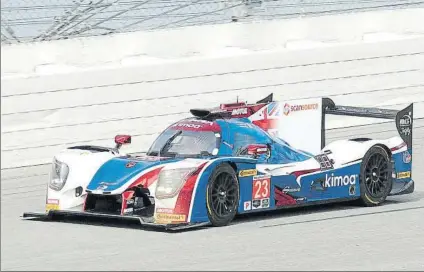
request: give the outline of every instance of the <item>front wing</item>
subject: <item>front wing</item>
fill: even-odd
[[[76,211],[66,210],[52,210],[43,213],[41,212],[27,212],[22,215],[23,218],[28,220],[51,221],[63,221],[75,219],[79,222],[83,221],[87,223],[92,222],[88,220],[113,221],[123,223],[128,226],[132,225],[146,228],[159,229],[167,231],[176,231],[199,227],[207,226],[211,223],[208,222],[192,223],[164,224],[154,223],[147,218],[136,216],[132,216],[118,215],[97,213]]]

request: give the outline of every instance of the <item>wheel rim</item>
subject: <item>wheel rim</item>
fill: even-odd
[[[214,212],[218,217],[223,218],[228,216],[233,213],[235,205],[236,199],[237,187],[232,176],[227,173],[221,173],[215,180],[212,185],[212,192],[211,196],[212,208]]]
[[[381,154],[373,154],[370,158],[367,164],[365,171],[365,186],[369,194],[373,197],[377,198],[381,197],[385,195],[389,186],[389,164],[385,157]]]

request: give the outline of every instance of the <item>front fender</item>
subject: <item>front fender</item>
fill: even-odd
[[[192,223],[209,222],[207,211],[206,198],[206,191],[210,176],[217,166],[223,163],[229,163],[235,170],[239,179],[239,182],[243,182],[245,178],[246,179],[252,178],[252,176],[248,176],[244,177],[240,176],[240,171],[252,169],[256,170],[256,166],[257,160],[248,158],[232,157],[223,157],[225,158],[220,158],[209,161],[200,172],[193,191],[190,210],[189,212],[188,221]],[[239,205],[240,208],[240,202]]]
[[[69,168],[69,173],[64,186],[61,190],[57,191],[47,186],[46,206],[46,210],[53,209],[58,209],[62,210],[67,209],[79,209],[79,205],[82,208],[86,194],[85,189],[98,169],[107,161],[116,156],[116,155],[109,152],[91,152],[86,150],[72,149],[67,149],[54,156],[59,161],[67,164]],[[51,176],[50,172],[48,183],[50,182]]]

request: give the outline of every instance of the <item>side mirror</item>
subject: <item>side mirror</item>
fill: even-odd
[[[116,148],[118,148],[119,149],[122,145],[126,144],[130,144],[131,142],[131,136],[129,135],[116,135],[115,138]]]
[[[247,146],[247,154],[256,157],[263,154],[267,154],[269,151],[269,149],[267,145],[265,144],[252,144]]]

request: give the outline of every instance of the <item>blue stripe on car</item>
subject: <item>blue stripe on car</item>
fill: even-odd
[[[157,161],[148,161],[124,158],[113,158],[102,165],[96,173],[87,187],[88,190],[95,190],[101,185],[99,184],[103,182],[110,183],[104,191],[112,191],[118,189],[138,174],[145,170],[153,167],[158,165],[170,163],[182,160],[183,159],[177,159]],[[125,167],[130,162],[135,162],[136,164],[132,167]]]

